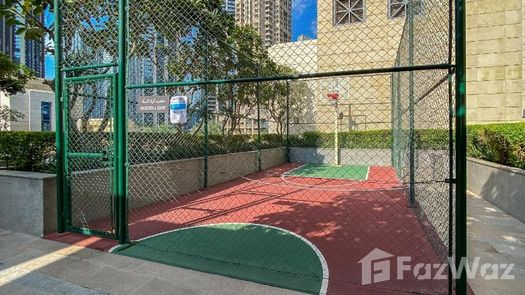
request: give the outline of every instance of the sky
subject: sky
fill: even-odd
[[[296,41],[300,35],[304,35],[314,40],[317,36],[317,0],[292,0],[292,41]],[[55,77],[54,61],[54,57],[51,55],[46,55],[46,79],[51,79]],[[53,23],[53,17],[51,13],[46,13],[46,23]],[[46,44],[51,41],[46,39]]]
[[[296,41],[299,36],[304,35],[314,40],[317,36],[317,0],[293,0],[292,5],[292,41]]]
[[[48,79],[52,79],[55,77],[54,58],[52,55],[47,54],[45,58],[45,78]],[[46,11],[45,14],[45,20],[46,26],[48,26],[53,23],[54,15],[48,11]],[[52,44],[52,40],[49,40],[48,36],[46,36],[45,44]]]

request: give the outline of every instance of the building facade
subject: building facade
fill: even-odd
[[[222,8],[227,12],[232,15],[235,15],[235,0],[222,0],[225,2],[222,4]]]
[[[525,3],[521,0],[506,0],[501,2],[485,0],[467,0],[467,77],[468,119],[471,124],[482,123],[522,121],[525,116],[525,82],[523,78],[525,74]]]
[[[292,38],[292,0],[237,0],[235,4],[236,6],[235,15],[237,24],[241,26],[253,26],[260,34],[266,47],[269,47],[275,44],[290,42]]]
[[[406,74],[394,75],[390,73],[356,76],[336,76],[338,71],[387,68],[448,61],[448,47],[443,45],[448,41],[449,28],[447,20],[449,15],[448,6],[440,2],[413,0],[413,11],[412,26],[417,33],[413,38],[408,38],[407,16],[409,7],[405,1],[391,0],[317,0],[317,40],[306,43],[301,41],[275,45],[269,48],[269,55],[274,61],[292,68],[299,73],[308,73],[313,70],[320,73],[334,73],[334,76],[306,81],[312,95],[308,103],[312,105],[314,124],[308,119],[301,124],[317,131],[333,132],[337,120],[339,131],[391,129],[394,114],[398,120],[409,120],[403,117],[404,111],[393,112],[393,79],[397,79],[399,100],[408,107],[409,76]],[[448,97],[442,93],[447,84],[440,83],[438,89],[430,94],[424,93],[424,89],[429,89],[447,77],[447,73],[421,72],[413,75],[415,86],[413,96],[420,98],[415,111],[417,128],[446,128],[448,124]],[[338,94],[337,103],[328,99],[328,94]],[[414,55],[411,65],[408,59],[409,51]]]
[[[0,51],[10,57],[14,62],[25,65],[33,71],[36,78],[45,78],[45,46],[44,37],[40,40],[27,40],[21,35],[16,34],[17,27],[12,25],[7,24],[4,17],[0,17]],[[43,22],[44,18],[43,14],[38,18]]]
[[[0,106],[6,106],[23,114],[23,117],[15,122],[8,122],[8,131],[55,131],[54,93],[50,87],[44,84],[42,79],[38,79],[30,82],[26,86],[26,91],[23,93],[18,93],[14,95],[8,95],[0,91]]]

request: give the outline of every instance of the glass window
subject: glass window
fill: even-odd
[[[416,15],[422,14],[423,10],[423,0],[387,0],[389,1],[389,17],[391,18],[404,17],[406,14],[407,4],[408,6],[409,1],[412,1],[413,5],[414,13]]]
[[[51,125],[51,121],[52,103],[50,102],[41,102],[41,131],[51,131],[52,126]]]
[[[364,0],[335,0],[334,11],[334,17],[335,15],[334,21],[335,25],[340,25],[352,23],[363,22],[364,20],[365,11]]]

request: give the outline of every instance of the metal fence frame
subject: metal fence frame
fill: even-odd
[[[119,0],[119,16],[118,31],[119,35],[118,62],[114,64],[89,65],[75,68],[65,68],[62,61],[63,55],[61,43],[62,38],[60,25],[55,25],[55,51],[56,63],[55,68],[57,75],[55,81],[56,142],[57,156],[57,196],[58,218],[58,232],[63,232],[70,229],[67,224],[70,205],[64,195],[65,167],[66,160],[65,141],[65,119],[63,113],[64,103],[62,90],[65,83],[63,73],[81,69],[108,67],[114,67],[118,69],[117,85],[118,89],[115,101],[117,111],[115,115],[116,129],[116,149],[115,153],[116,171],[115,211],[116,217],[116,237],[121,245],[128,242],[127,202],[128,198],[128,166],[126,120],[127,116],[126,101],[126,90],[133,89],[197,85],[215,85],[231,83],[241,83],[273,81],[291,81],[300,79],[405,72],[413,73],[425,70],[448,70],[450,75],[455,74],[455,93],[449,93],[451,99],[455,94],[455,143],[453,151],[455,152],[455,166],[451,165],[451,174],[456,176],[449,181],[456,183],[455,204],[451,204],[450,216],[451,220],[455,220],[455,229],[449,233],[455,235],[455,251],[450,250],[455,257],[456,266],[460,265],[460,261],[467,257],[466,200],[466,45],[466,23],[465,0],[459,0],[450,0],[450,7],[454,9],[455,19],[455,54],[450,53],[450,61],[455,57],[456,64],[416,65],[382,68],[284,76],[235,79],[229,80],[215,80],[163,83],[156,84],[128,85],[126,79],[127,55],[127,0]],[[467,294],[466,274],[462,271],[461,276],[455,278],[455,289],[457,294]],[[61,0],[54,0],[54,7],[55,23],[59,24],[63,21],[60,7]],[[410,149],[411,163],[415,162],[413,145]],[[289,119],[285,128],[287,135],[289,132]],[[411,182],[414,182],[413,176],[415,172],[411,171]],[[414,139],[413,128],[409,138]],[[91,232],[81,232],[85,234],[95,234]],[[260,127],[259,134],[258,144],[260,144]],[[289,138],[287,144],[289,150]],[[452,41],[452,31],[450,37]]]

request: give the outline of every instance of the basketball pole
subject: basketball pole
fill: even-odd
[[[338,166],[340,165],[339,144],[338,136],[339,130],[339,120],[338,103],[338,99],[336,99],[335,102],[335,130],[334,134],[335,152],[335,165]]]

